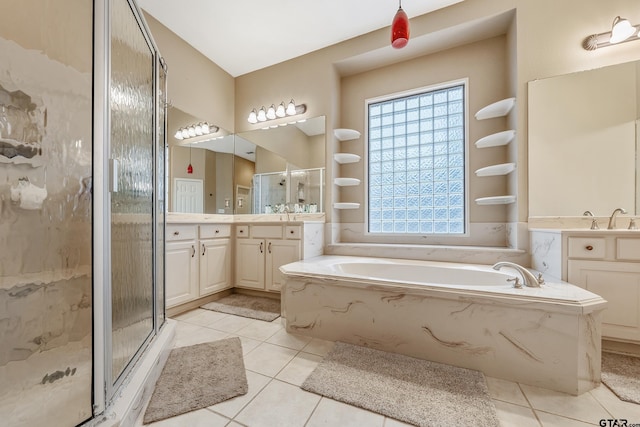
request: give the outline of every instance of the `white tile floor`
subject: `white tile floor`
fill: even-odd
[[[197,309],[176,317],[176,347],[185,346],[235,336],[241,338],[249,390],[247,394],[210,407],[152,424],[151,427],[202,427],[230,426],[270,427],[303,426],[309,427],[328,426],[400,427],[408,425],[396,420],[304,391],[299,386],[334,345],[330,342],[286,333],[279,319],[273,322],[266,322]],[[574,396],[494,378],[486,378],[502,427],[573,427],[614,424],[600,424],[601,419],[627,419],[629,424],[640,423],[640,406],[621,401],[603,385],[580,396]],[[460,426],[473,426],[473,420],[460,420]],[[142,426],[142,416],[136,421],[136,426]]]

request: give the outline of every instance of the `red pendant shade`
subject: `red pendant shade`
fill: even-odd
[[[398,49],[402,48],[407,45],[409,38],[410,32],[409,25],[409,21],[408,17],[404,11],[401,6],[400,6],[392,22],[391,41],[392,46]]]
[[[192,174],[193,172],[193,168],[191,164],[192,163],[190,163],[187,168],[187,172],[188,174]]]

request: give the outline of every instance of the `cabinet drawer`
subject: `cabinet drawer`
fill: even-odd
[[[248,238],[249,236],[249,226],[245,225],[238,225],[240,226],[236,226],[236,237],[241,238]]]
[[[166,229],[166,241],[191,240],[196,240],[196,225],[181,225],[167,224]]]
[[[571,258],[584,258],[597,259],[604,258],[606,253],[605,238],[592,238],[570,237],[568,240],[568,256]]]
[[[285,229],[285,238],[288,239],[300,239],[301,237],[301,227],[299,226],[286,226]]]
[[[636,261],[640,260],[640,239],[636,238],[617,238],[617,245],[616,258],[622,260],[632,260]]]
[[[283,232],[283,226],[271,226],[255,225],[251,225],[251,238],[276,238],[281,239]]]
[[[200,239],[206,239],[222,237],[230,237],[230,225],[226,224],[210,224],[205,225],[200,225]]]

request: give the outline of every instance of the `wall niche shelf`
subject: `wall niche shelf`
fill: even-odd
[[[478,148],[486,148],[507,145],[515,138],[516,132],[515,130],[507,130],[488,135],[480,139],[475,142],[475,146]]]
[[[475,199],[475,202],[479,205],[502,205],[511,204],[516,201],[516,195],[505,195],[503,196],[495,196],[479,198]]]
[[[516,169],[516,163],[503,163],[505,164],[500,164],[488,166],[477,170],[476,169],[475,173],[478,177],[506,175],[512,172]]]
[[[349,129],[341,128],[339,129],[334,129],[334,136],[340,141],[346,141],[351,140],[358,139],[361,135],[359,131],[353,129]]]
[[[356,186],[360,184],[360,179],[354,178],[346,178],[342,177],[344,178],[335,178],[334,180],[334,184],[338,186]]]
[[[517,98],[513,97],[498,101],[487,106],[478,111],[475,115],[476,120],[483,120],[505,116],[512,110],[516,103],[516,99]]]
[[[334,208],[337,209],[357,209],[360,207],[360,203],[346,202],[338,202],[333,204]]]
[[[335,161],[340,164],[356,163],[360,161],[360,156],[355,154],[349,153],[335,153],[334,156]]]

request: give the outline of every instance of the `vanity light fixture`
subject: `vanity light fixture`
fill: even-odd
[[[201,122],[199,123],[190,125],[183,128],[178,129],[175,134],[174,137],[179,140],[183,140],[199,136],[211,134],[215,133],[219,131],[219,127],[205,122]]]
[[[267,109],[263,106],[258,110],[252,109],[247,119],[250,124],[254,124],[280,118],[302,114],[306,113],[306,105],[304,104],[296,105],[293,99],[287,104],[283,101],[276,107],[274,103]]]
[[[393,19],[391,27],[391,43],[393,48],[399,49],[405,47],[408,43],[410,31],[409,24],[409,20],[407,15],[404,11],[401,6],[401,0],[399,0],[399,7]]]
[[[586,50],[595,50],[602,47],[606,47],[625,42],[636,40],[640,37],[638,26],[634,26],[626,19],[617,16],[613,22],[611,31],[603,33],[591,35],[584,39],[583,44],[583,48]]]

